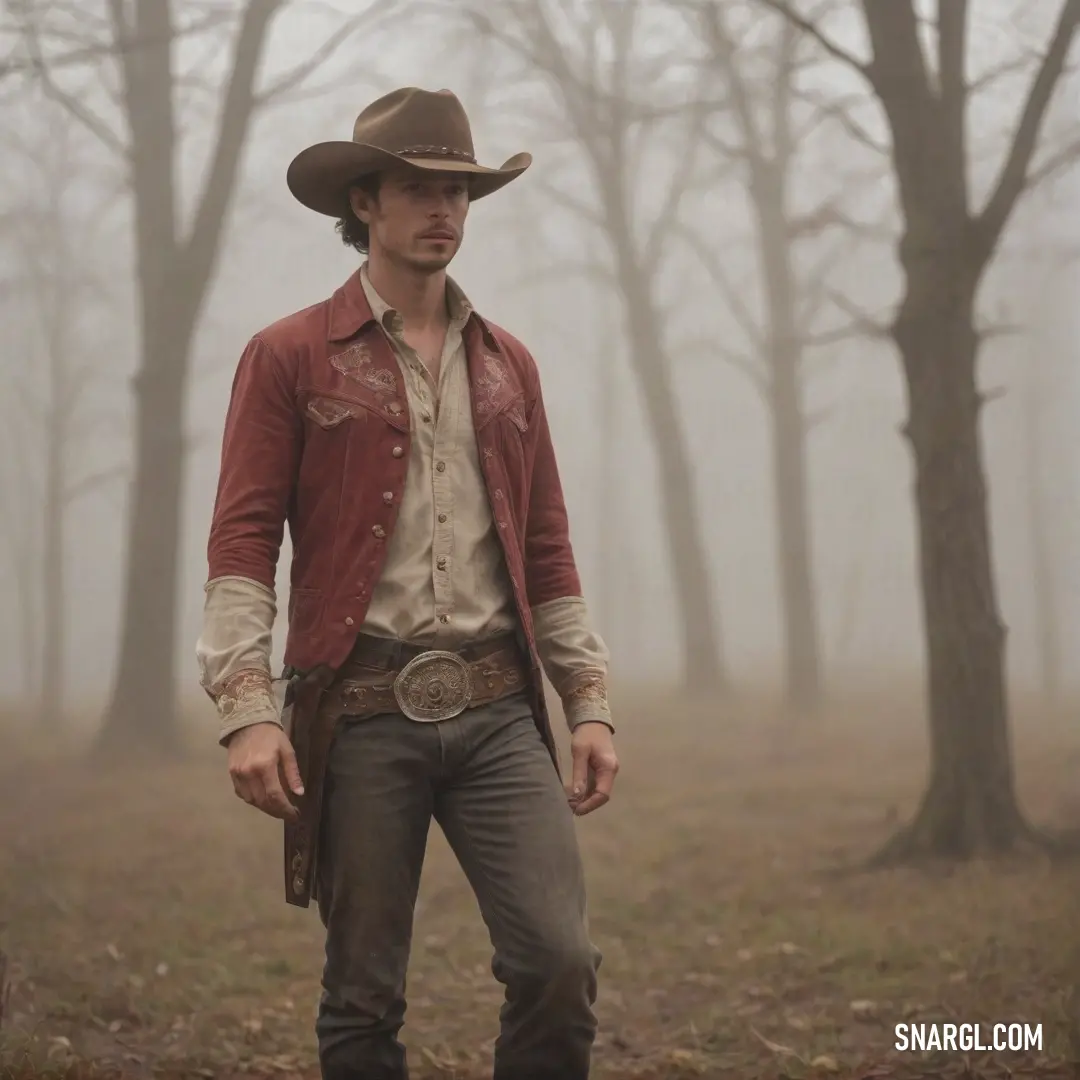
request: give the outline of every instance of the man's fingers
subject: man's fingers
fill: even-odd
[[[250,805],[271,816],[287,820],[291,820],[298,816],[298,811],[286,794],[279,777],[279,768],[291,790],[302,789],[294,756],[292,760],[295,782],[288,775],[288,761],[281,761],[276,754],[272,761],[265,763],[247,763],[232,773],[234,789],[237,795]]]
[[[606,804],[610,799],[618,767],[616,763],[604,760],[594,765],[592,789],[587,798],[583,799],[574,809],[577,816],[583,816]]]
[[[589,784],[589,764],[590,756],[587,748],[581,748],[573,747],[572,752],[572,773],[570,789],[572,799],[580,799],[585,795]]]
[[[291,792],[299,796],[303,796],[304,790],[294,750],[291,744],[286,743],[281,750],[281,767],[285,782]]]
[[[574,814],[577,816],[584,816],[599,808],[608,802],[610,795],[597,791],[591,794],[590,796],[574,807]]]
[[[255,805],[254,797],[251,791],[250,783],[245,775],[233,775],[233,784],[236,795],[241,799],[250,805]]]
[[[279,778],[279,765],[277,760],[263,772],[261,778],[264,791],[264,799],[259,808],[275,817],[285,819],[291,819],[297,816],[297,810],[286,795]]]

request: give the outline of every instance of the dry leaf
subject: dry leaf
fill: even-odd
[[[119,962],[121,959],[121,954],[117,947],[112,942],[106,945],[106,951],[113,960]]]
[[[815,1057],[810,1063],[812,1068],[819,1069],[828,1072],[835,1073],[840,1071],[840,1066],[836,1059],[830,1055],[825,1054]]]
[[[751,1026],[751,1031],[768,1050],[773,1053],[782,1056],[790,1056],[798,1058],[796,1051],[792,1048],[772,1041],[768,1039]]]
[[[877,1003],[868,999],[859,999],[850,1002],[850,1009],[853,1015],[861,1019],[866,1018],[872,1018],[876,1016],[878,1011]]]
[[[737,951],[736,954],[737,959],[744,962],[751,960],[753,958],[754,954],[753,950],[748,948],[744,948]]]

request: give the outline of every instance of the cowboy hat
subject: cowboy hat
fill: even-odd
[[[350,209],[349,188],[362,176],[402,164],[425,170],[468,173],[470,201],[496,191],[524,172],[533,161],[529,153],[517,153],[497,169],[476,163],[469,120],[459,99],[450,90],[429,91],[407,86],[387,94],[366,107],[355,120],[352,141],[324,141],[305,148],[292,160],[286,173],[289,190],[303,205],[328,216],[343,217]]]

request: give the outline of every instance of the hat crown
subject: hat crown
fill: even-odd
[[[405,87],[391,92],[373,102],[357,116],[353,130],[353,142],[370,145],[394,154],[415,157],[437,157],[444,156],[475,163],[474,148],[469,120],[459,98],[449,90],[429,91],[414,87]]]

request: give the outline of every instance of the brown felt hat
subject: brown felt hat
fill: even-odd
[[[459,99],[450,90],[429,91],[407,86],[379,98],[360,113],[354,124],[352,140],[319,142],[301,151],[288,166],[287,181],[290,191],[303,205],[328,216],[343,217],[349,209],[349,187],[365,175],[403,164],[426,170],[468,173],[470,201],[495,192],[525,171],[533,161],[529,153],[517,153],[498,168],[483,166],[476,163],[469,120]]]

